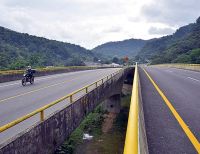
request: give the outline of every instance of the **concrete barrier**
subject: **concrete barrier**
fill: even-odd
[[[174,68],[183,69],[196,71],[200,71],[200,64],[161,64],[157,65],[152,65],[150,66],[157,67],[163,67]]]
[[[53,153],[56,148],[61,145],[64,141],[71,133],[75,128],[77,128],[86,115],[94,109],[99,103],[108,98],[117,94],[121,93],[124,78],[129,70],[131,69],[127,69],[115,75],[115,76],[98,87],[77,100],[72,104],[65,107],[49,116],[48,118],[41,122],[39,122],[27,130],[19,134],[0,146],[0,154],[46,154]]]
[[[139,125],[138,123],[139,127],[139,143],[140,147],[139,145],[140,154],[149,154],[147,141],[146,130],[144,117],[143,104],[141,92],[140,78],[138,81],[139,82],[138,86],[139,100],[139,114],[138,112],[139,116],[138,114],[139,118]]]
[[[145,123],[144,119],[143,106],[141,92],[140,82],[138,69],[138,65],[136,63],[134,74],[134,79],[133,83],[131,100],[129,114],[128,122],[127,127],[125,143],[124,148],[124,154],[148,154],[148,147],[146,134]]]

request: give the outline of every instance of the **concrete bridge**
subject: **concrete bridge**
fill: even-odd
[[[129,68],[119,69],[106,69],[98,70],[98,72],[94,70],[86,72],[88,78],[89,73],[99,74],[99,70],[101,74],[106,72],[107,75],[100,79],[61,98],[57,100],[47,104],[27,114],[0,127],[1,136],[1,141],[6,140],[1,143],[0,154],[29,153],[38,153],[44,154],[53,153],[57,147],[61,145],[64,141],[71,133],[77,127],[87,114],[93,110],[97,105],[103,101],[105,101],[104,107],[111,112],[119,112],[120,108],[120,97],[123,84],[125,79],[132,81],[133,77],[133,68]],[[24,93],[1,99],[1,103],[11,100],[13,101],[17,101],[19,95],[23,96],[24,98],[29,97]],[[15,83],[8,83],[0,86],[7,89],[10,85],[15,85]],[[31,90],[28,94],[38,90],[43,89],[41,88]],[[12,136],[13,129],[14,130],[19,130]],[[37,94],[45,96],[45,92]],[[82,71],[82,79],[84,81],[83,76],[84,71]],[[6,102],[5,104],[10,105],[8,104],[14,102]],[[40,116],[40,120],[37,119],[38,115]],[[55,106],[61,104],[61,106]],[[7,108],[11,108],[9,105]],[[25,112],[22,109],[21,112]],[[26,123],[30,123],[27,126]],[[29,100],[23,101],[28,102]],[[65,87],[68,85],[64,85]],[[27,87],[30,88],[31,86]],[[10,138],[7,140],[5,139]]]
[[[123,69],[104,69],[96,71],[84,71],[66,76],[71,81],[76,78],[77,85],[72,82],[66,85],[74,86],[74,88],[65,85],[66,81],[54,82],[61,77],[54,77],[43,80],[50,80],[51,84],[41,87],[39,85],[42,78],[39,78],[38,82],[39,84],[30,91],[8,97],[1,88],[10,90],[13,95],[15,90],[21,90],[21,87],[9,89],[10,86],[14,86],[18,83],[1,84],[0,89],[1,93],[5,98],[0,100],[0,115],[4,120],[1,119],[0,136],[2,141],[7,137],[11,138],[0,145],[0,154],[25,153],[52,153],[70,134],[80,123],[85,116],[90,112],[101,102],[105,100],[105,107],[112,112],[119,112],[120,102],[119,100],[123,83],[127,76],[132,80],[131,73],[133,73],[133,68],[127,68]],[[178,154],[186,153],[191,154],[200,153],[200,123],[199,119],[200,99],[200,65],[166,65],[149,67],[136,65],[135,69],[132,96],[125,144],[124,150],[124,154],[158,154]],[[41,100],[40,106],[31,101],[35,99],[26,95],[36,93],[37,99]],[[55,91],[67,91],[66,87],[72,91],[66,96]],[[21,112],[26,116],[12,112],[22,107]],[[50,103],[48,101],[55,99],[55,94],[63,97]],[[21,105],[19,96],[22,96],[27,99]],[[12,117],[8,114],[18,116],[18,119],[13,121]],[[19,107],[14,106],[11,100],[15,100]],[[33,117],[38,114],[40,119]],[[79,89],[73,93],[74,89]],[[14,130],[16,134],[11,134]],[[82,87],[77,88],[78,84]],[[31,86],[26,89],[30,90]],[[43,105],[42,102],[48,103]],[[27,106],[27,102],[31,103]],[[9,111],[6,110],[8,107]]]

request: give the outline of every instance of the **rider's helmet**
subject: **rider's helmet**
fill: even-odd
[[[27,69],[31,69],[31,66],[27,66]]]

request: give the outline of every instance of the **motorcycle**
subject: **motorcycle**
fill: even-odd
[[[35,73],[35,70],[33,70],[32,75],[25,73],[24,73],[22,81],[22,85],[25,86],[26,86],[26,83],[29,82],[31,83],[29,84],[33,84],[34,82],[34,78],[33,73]]]

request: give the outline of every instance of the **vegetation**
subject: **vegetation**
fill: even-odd
[[[101,106],[99,106],[92,112],[86,117],[80,125],[63,144],[63,145],[58,148],[55,153],[56,154],[62,154],[83,153],[101,153],[110,154],[123,153],[123,150],[126,132],[128,117],[131,95],[124,95],[122,96],[122,100],[121,102],[122,108],[120,112],[117,116],[110,131],[109,131],[105,133],[102,132],[102,125],[104,121],[105,115],[105,114],[109,114],[108,113],[102,110]],[[83,133],[88,133],[95,137],[89,142],[85,141],[87,142],[82,141]]]
[[[134,57],[141,49],[145,44],[146,42],[145,40],[137,39],[130,39],[128,40],[121,41],[115,42],[110,42],[100,45],[93,49],[92,48],[92,52],[99,56],[98,57],[108,58],[113,59],[111,58],[115,57],[121,58],[125,56],[131,57]]]
[[[149,62],[149,60],[152,64],[169,63],[200,63],[199,59],[200,53],[200,18],[198,18],[196,22],[197,23],[187,25],[187,26],[182,27],[176,31],[173,35],[168,36],[157,39],[154,39],[147,43],[141,51],[136,58],[137,62],[138,60],[143,62],[145,61]]]
[[[60,42],[53,40],[49,40],[44,38],[33,36],[26,34],[15,32],[2,27],[0,27],[0,70],[7,69],[21,69],[28,65],[35,66],[33,67],[50,66],[80,66],[84,65],[84,61],[92,60],[93,56],[93,54],[89,51],[77,45],[75,45],[68,43]]]
[[[65,67],[50,67],[40,68],[36,68],[36,71],[39,72],[50,72],[62,70],[68,70],[70,71],[73,70],[71,71],[76,70],[84,70],[95,69],[98,67],[83,66],[67,66]],[[0,71],[0,76],[3,75],[10,75],[19,74],[23,74],[25,70],[21,69],[23,70],[4,70]]]
[[[95,137],[99,136],[101,133],[101,125],[103,121],[103,114],[105,113],[99,105],[97,108],[86,117],[80,125],[71,135],[68,140],[65,141],[62,146],[61,146],[56,150],[55,154],[72,154],[74,151],[77,145],[81,144],[83,141],[82,136],[83,138],[83,133],[89,133],[93,135]]]
[[[89,61],[108,64],[113,63],[123,64],[123,57],[128,56],[129,58],[129,62],[151,62],[152,64],[165,63],[199,63],[200,35],[200,16],[195,23],[184,26],[180,28],[172,35],[167,36],[155,39],[144,41],[146,40],[133,39],[115,42],[109,42],[96,47],[91,51],[85,49],[77,45],[47,39],[40,37],[33,36],[26,34],[15,32],[2,27],[0,27],[0,70],[10,70],[23,69],[27,66],[30,65],[34,67],[57,66],[81,66],[85,65],[84,62]]]

